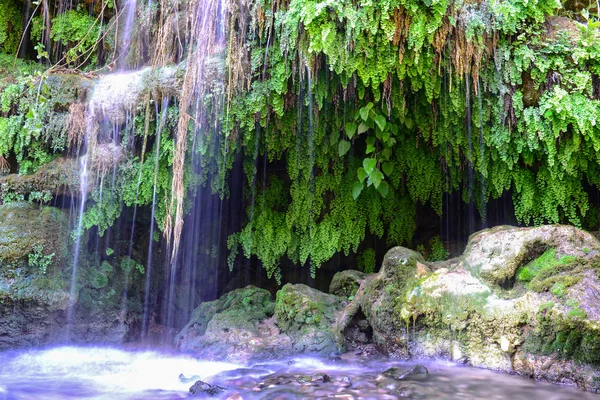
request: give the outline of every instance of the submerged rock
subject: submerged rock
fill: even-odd
[[[388,369],[382,373],[383,376],[390,377],[399,380],[401,380],[411,376],[420,375],[427,375],[429,371],[425,366],[418,364],[405,369],[394,367]]]
[[[214,385],[198,380],[190,387],[189,392],[190,394],[195,396],[200,395],[207,395],[214,396],[219,394],[225,391],[225,389],[216,385]]]

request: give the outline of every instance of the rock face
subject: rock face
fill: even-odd
[[[400,358],[443,358],[479,367],[524,375],[547,381],[575,385],[590,391],[600,391],[600,242],[588,233],[568,226],[544,226],[535,228],[496,227],[473,235],[462,257],[444,262],[427,263],[420,254],[398,246],[388,252],[378,273],[369,275],[347,271],[336,274],[328,295],[302,285],[285,285],[278,293],[274,307],[267,292],[252,288],[235,291],[214,302],[203,304],[194,312],[194,321],[181,332],[179,344],[182,349],[205,352],[206,348],[219,350],[211,354],[227,357],[226,347],[236,353],[241,345],[254,352],[249,343],[261,343],[257,348],[261,357],[275,357],[292,353],[313,352],[327,353],[342,349],[365,355],[377,352]],[[260,326],[270,326],[271,343],[266,345],[260,334]],[[250,307],[244,305],[245,293],[251,293]],[[249,332],[246,336],[225,331],[226,327],[234,327],[233,332]],[[257,359],[245,352],[243,360]]]
[[[361,271],[353,270],[346,270],[335,274],[329,288],[329,293],[337,296],[349,298],[353,297],[356,293],[361,283],[367,275]]]
[[[36,346],[62,342],[66,338],[68,329],[72,342],[93,342],[120,343],[133,335],[137,325],[135,314],[132,309],[136,302],[134,295],[128,303],[131,309],[122,311],[121,292],[126,289],[133,293],[131,289],[136,281],[129,271],[125,272],[82,251],[78,275],[78,285],[75,298],[71,300],[70,291],[72,255],[70,243],[70,229],[67,217],[63,211],[52,207],[43,207],[26,203],[14,203],[0,206],[0,349]],[[67,328],[67,319],[72,307],[72,324]]]
[[[445,358],[479,367],[515,373],[564,384],[575,384],[584,389],[596,391],[600,388],[600,279],[600,243],[590,234],[568,226],[545,226],[536,228],[499,227],[473,234],[463,257],[442,263],[425,263],[420,255],[404,248],[393,248],[386,256],[380,272],[366,278],[338,321],[339,340],[346,340],[345,334],[357,319],[365,319],[373,331],[373,341],[380,351],[392,356]]]

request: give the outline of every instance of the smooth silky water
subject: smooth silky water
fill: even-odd
[[[426,399],[526,399],[533,400],[600,399],[598,395],[563,386],[537,382],[527,378],[439,362],[425,362],[430,374],[398,380],[382,377],[380,373],[391,367],[407,367],[413,364],[384,359],[363,359],[348,355],[336,359],[300,357],[259,364],[250,367],[226,363],[205,361],[188,356],[165,351],[135,350],[101,347],[58,347],[47,349],[0,353],[0,400],[16,399],[177,399],[189,397],[188,388],[198,379],[227,389],[213,398],[226,399],[315,399],[330,398],[353,399],[392,399],[401,398]],[[332,381],[306,384],[298,383],[304,375],[308,376],[326,373]]]

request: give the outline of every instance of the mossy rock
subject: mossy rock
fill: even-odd
[[[292,351],[290,338],[286,335],[281,335],[273,321],[274,305],[271,295],[268,291],[251,286],[227,293],[217,300],[203,303],[194,310],[190,322],[176,335],[175,342],[177,347],[183,351],[197,354],[207,359],[226,360],[233,362],[247,362],[256,361],[289,355]]]
[[[277,324],[283,332],[291,337],[294,344],[295,352],[316,352],[326,354],[341,351],[341,344],[337,343],[333,332],[331,328],[334,324],[338,315],[343,307],[342,299],[337,296],[326,294],[302,284],[291,284],[287,283],[279,290],[276,297],[275,318]]]
[[[475,275],[492,284],[503,286],[511,285],[514,281],[518,269],[541,256],[550,249],[555,249],[555,256],[558,260],[565,256],[582,260],[589,260],[596,256],[600,250],[600,243],[593,235],[571,226],[553,225],[530,228],[519,228],[507,226],[500,226],[490,229],[484,230],[472,235],[462,258],[465,268],[469,270]]]
[[[68,219],[64,212],[54,207],[43,207],[26,203],[13,203],[0,206],[0,259],[0,275],[13,274],[16,269],[27,267],[29,262],[29,254],[33,253],[35,247],[40,248],[43,255],[49,255],[54,254],[52,261],[48,268],[47,274],[61,268],[69,256],[69,242]]]
[[[329,293],[338,296],[342,297],[349,298],[353,297],[356,293],[360,285],[361,281],[365,279],[366,274],[360,271],[354,270],[344,270],[346,271],[341,271],[335,274],[333,278],[329,288]]]
[[[274,304],[271,294],[265,290],[251,285],[244,288],[237,289],[227,293],[217,300],[201,303],[193,312],[189,322],[179,333],[176,338],[176,342],[180,343],[187,337],[198,337],[204,335],[209,323],[215,315],[220,313],[225,312],[235,320],[237,325],[244,322],[253,321],[255,322],[272,316],[274,312]]]

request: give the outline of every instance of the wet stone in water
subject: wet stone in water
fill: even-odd
[[[225,389],[220,387],[216,385],[212,385],[208,383],[198,380],[194,385],[190,387],[189,392],[192,395],[209,395],[213,396],[218,394],[224,391]]]
[[[415,376],[419,375],[423,376],[428,374],[428,370],[425,366],[417,364],[407,369],[395,368],[397,367],[390,368],[384,371],[382,375],[386,377],[390,377],[395,379],[400,380],[404,379],[410,376]]]

